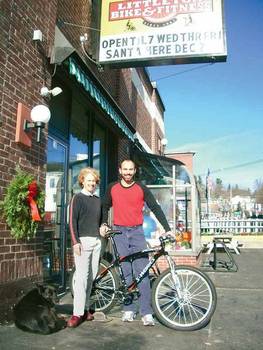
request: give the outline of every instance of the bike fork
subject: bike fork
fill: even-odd
[[[177,292],[179,300],[180,299],[182,298],[181,288],[181,284],[178,276],[175,270],[175,264],[172,258],[168,255],[166,257],[171,273],[174,284],[174,286]]]

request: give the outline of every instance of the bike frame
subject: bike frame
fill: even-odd
[[[95,280],[95,282],[99,282],[99,280],[107,274],[110,269],[118,267],[119,277],[120,275],[121,284],[124,288],[124,295],[126,291],[129,294],[135,292],[137,286],[143,279],[156,262],[161,256],[165,256],[167,260],[169,267],[171,271],[175,286],[178,290],[180,295],[180,284],[174,269],[175,263],[168,253],[165,249],[165,243],[163,242],[160,247],[151,248],[147,249],[125,256],[121,257],[118,253],[116,245],[113,236],[110,236],[109,238],[112,244],[114,255],[114,261],[105,269],[99,274]],[[150,258],[149,262],[136,278],[134,278],[131,284],[127,285],[124,277],[123,270],[121,264],[124,262],[131,262],[139,258],[147,257],[150,252],[155,254]],[[110,290],[113,288],[105,287],[100,288]]]

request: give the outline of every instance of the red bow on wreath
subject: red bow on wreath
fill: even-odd
[[[31,210],[32,220],[35,221],[41,221],[41,218],[39,214],[37,204],[34,200],[38,193],[38,187],[36,181],[32,181],[28,186],[28,188],[29,194],[28,192],[27,200],[30,206]]]

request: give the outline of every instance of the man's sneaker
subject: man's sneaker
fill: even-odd
[[[125,322],[131,322],[133,321],[135,317],[135,313],[132,311],[125,311],[123,312],[122,321]]]
[[[84,317],[82,316],[74,316],[74,315],[68,320],[67,325],[67,327],[72,328],[74,328],[78,326],[84,321]]]
[[[146,315],[142,317],[142,321],[144,326],[154,326],[155,324],[152,314],[146,314]]]

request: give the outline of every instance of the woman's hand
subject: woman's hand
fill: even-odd
[[[74,254],[78,255],[79,257],[81,254],[81,245],[82,244],[78,243],[74,245],[73,246],[73,250]]]

